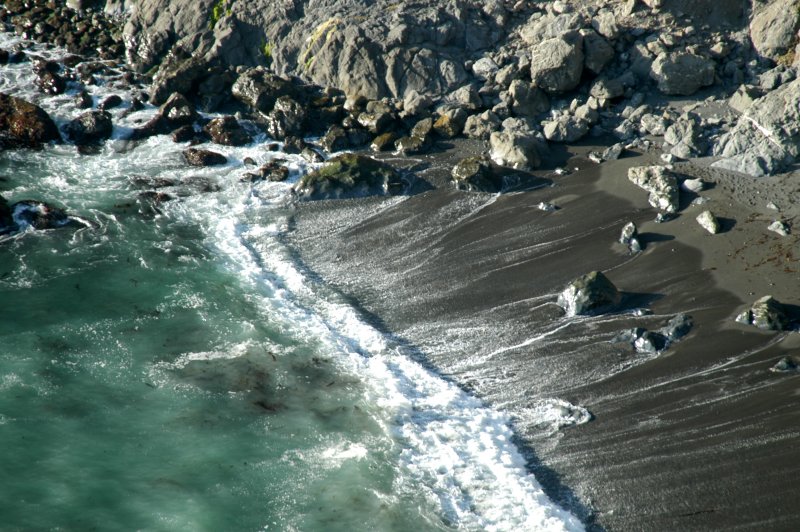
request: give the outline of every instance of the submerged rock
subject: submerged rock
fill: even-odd
[[[0,149],[6,148],[15,149],[22,148],[41,149],[44,143],[51,142],[61,142],[61,137],[57,127],[51,118],[41,107],[18,98],[0,93]]]
[[[679,191],[677,177],[663,166],[651,166],[649,167],[633,167],[628,170],[628,176],[629,180],[641,188],[649,192],[649,204],[658,209],[670,214],[677,212],[679,205]]]
[[[14,224],[11,206],[5,198],[0,194],[0,234],[12,228]]]
[[[392,167],[387,164],[363,155],[355,154],[342,154],[331,159],[321,168],[305,175],[292,190],[302,199],[312,200],[354,197],[399,192],[405,185],[400,174]]]
[[[736,321],[740,323],[752,325],[760,329],[765,330],[781,331],[786,330],[790,327],[792,321],[784,305],[779,302],[769,295],[759,299],[747,310],[737,316]]]
[[[557,304],[563,308],[568,316],[581,315],[611,310],[618,306],[622,300],[622,296],[614,284],[601,272],[593,271],[571,282],[558,297]]]

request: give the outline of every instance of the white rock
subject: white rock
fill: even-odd
[[[720,226],[718,221],[715,215],[710,211],[706,210],[696,217],[697,222],[707,231],[711,234],[717,234],[720,230]]]
[[[779,220],[776,220],[768,226],[768,230],[772,231],[782,236],[788,236],[790,231],[788,226],[783,222]]]
[[[704,182],[700,179],[685,179],[681,184],[681,189],[688,192],[699,193],[704,189]]]

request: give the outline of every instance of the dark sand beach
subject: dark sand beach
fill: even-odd
[[[600,529],[621,530],[787,529],[799,518],[792,496],[798,467],[796,376],[771,372],[772,365],[798,347],[797,334],[764,332],[734,322],[735,315],[765,293],[790,302],[798,297],[794,236],[782,237],[765,229],[772,219],[763,196],[747,205],[739,200],[750,196],[744,184],[705,168],[703,162],[679,164],[676,172],[704,177],[710,188],[700,194],[711,201],[700,208],[685,196],[679,217],[666,223],[654,223],[656,211],[647,204],[647,194],[627,180],[628,167],[657,163],[657,154],[627,152],[620,160],[597,165],[582,156],[590,147],[570,147],[569,175],[559,176],[547,169],[536,173],[538,189],[497,195],[456,191],[446,187],[403,198],[326,202],[298,205],[290,241],[308,268],[352,298],[380,326],[412,344],[433,367],[492,404],[513,412],[517,429],[530,454],[532,468],[558,501],[575,507],[574,495],[592,507],[582,509]],[[594,269],[602,270],[626,294],[622,311],[610,315],[568,320],[554,303],[558,292],[572,279]],[[679,311],[691,314],[695,325],[688,336],[657,355],[636,353],[629,344],[610,342],[620,331],[634,327],[658,328]],[[555,431],[534,423],[531,413],[543,398],[555,397],[590,410],[593,421]],[[617,241],[623,224],[636,221],[645,250],[634,257]],[[694,217],[708,207],[722,220],[723,232],[712,236],[700,227]],[[551,202],[560,208],[555,213],[538,210],[539,202]],[[446,168],[432,168],[425,175],[435,182]],[[652,309],[652,315],[636,316],[632,308]],[[790,175],[780,183],[784,190],[795,177]]]

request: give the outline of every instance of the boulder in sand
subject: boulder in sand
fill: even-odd
[[[522,170],[529,170],[537,168],[541,163],[539,151],[539,141],[532,132],[520,130],[506,130],[498,132],[492,132],[490,136],[490,157],[496,164]]]
[[[633,167],[628,170],[628,177],[630,181],[650,193],[649,198],[649,204],[655,208],[670,214],[677,212],[679,205],[679,191],[677,177],[665,167],[661,166],[653,166],[643,167]]]
[[[707,210],[699,214],[696,218],[696,220],[701,227],[711,234],[715,234],[719,233],[720,229],[720,225],[718,220],[714,214],[711,211]]]
[[[452,170],[452,178],[457,188],[462,190],[475,191],[498,192],[502,187],[502,179],[498,179],[493,170],[490,160],[486,156],[467,157],[457,163]]]
[[[621,303],[622,297],[615,285],[601,272],[593,271],[571,282],[558,297],[557,304],[563,308],[568,316],[591,314],[613,309]]]
[[[770,294],[759,299],[747,310],[737,316],[736,321],[740,323],[752,325],[760,329],[765,330],[781,331],[786,330],[790,327],[792,321],[784,305],[776,300]]]

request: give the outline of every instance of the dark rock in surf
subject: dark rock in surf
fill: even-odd
[[[225,116],[211,120],[204,129],[215,143],[223,145],[234,146],[242,146],[252,142],[252,138],[241,125],[234,116]]]
[[[67,138],[78,146],[97,145],[101,144],[112,135],[113,126],[111,115],[106,111],[88,111],[77,118],[71,121],[64,126],[64,131]]]
[[[66,81],[58,74],[48,71],[42,71],[37,77],[35,83],[41,92],[50,95],[56,95],[63,94],[66,90]]]
[[[290,136],[303,136],[306,132],[306,123],[307,115],[304,106],[295,100],[288,96],[282,96],[275,101],[274,107],[267,117],[267,131],[270,136],[275,139],[280,140]]]
[[[199,117],[199,116],[193,105],[181,93],[173,93],[159,109],[158,116],[164,120],[166,128],[171,130],[181,126],[193,124]]]
[[[622,295],[611,281],[601,272],[594,271],[575,279],[566,287],[558,297],[557,304],[563,308],[568,316],[591,314],[612,310],[622,302]]]
[[[88,109],[92,107],[94,103],[91,95],[85,90],[81,90],[78,94],[75,99],[75,104],[78,108],[83,109]]]
[[[122,98],[118,95],[110,95],[100,103],[99,108],[101,110],[108,110],[120,106],[123,102]]]
[[[227,163],[227,158],[221,154],[208,150],[189,148],[182,152],[185,161],[190,165],[200,167],[223,165]]]
[[[24,200],[13,204],[12,209],[13,221],[18,228],[23,229],[27,227],[31,227],[38,230],[51,229],[63,227],[70,225],[75,225],[83,227],[84,225],[70,218],[63,209],[48,204],[43,202],[31,200]]]
[[[401,175],[393,168],[387,164],[363,155],[353,154],[343,154],[331,159],[321,168],[305,175],[295,187],[294,191],[299,198],[309,200],[354,197],[399,192],[404,185]]]
[[[0,194],[0,234],[12,229],[14,223],[11,206],[5,198]]]
[[[41,107],[18,98],[0,93],[0,149],[7,148],[15,149],[24,148],[41,149],[44,143],[51,142],[61,142],[61,137],[57,127],[51,118]]]

